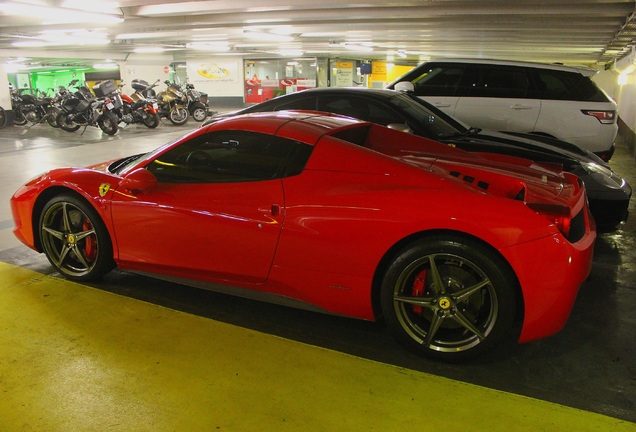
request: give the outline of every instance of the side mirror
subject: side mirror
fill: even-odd
[[[157,185],[157,178],[149,171],[144,168],[138,168],[127,175],[120,184],[120,187],[134,194],[149,192],[151,190]]]
[[[389,124],[386,126],[390,129],[396,130],[407,133],[413,133],[413,132],[407,124],[399,123],[391,123],[393,124]]]
[[[403,81],[394,85],[394,90],[398,91],[409,92],[413,92],[414,90],[414,86],[412,82],[407,81]]]

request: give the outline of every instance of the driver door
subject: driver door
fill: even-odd
[[[284,198],[280,171],[294,142],[268,135],[241,131],[221,131],[198,136],[171,149],[148,164],[146,168],[157,177],[158,183],[152,190],[135,196],[125,191],[117,191],[112,202],[112,212],[116,236],[116,246],[122,267],[143,271],[167,273],[175,276],[222,281],[262,282],[267,278],[276,249],[283,221]]]

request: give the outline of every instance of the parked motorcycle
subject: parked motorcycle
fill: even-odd
[[[160,92],[157,96],[159,107],[159,115],[167,117],[170,122],[176,125],[182,125],[186,123],[189,117],[188,104],[188,100],[187,96],[176,83],[172,83],[168,80],[164,81],[167,87],[164,91]]]
[[[119,120],[114,110],[121,108],[121,99],[106,97],[96,98],[86,86],[80,86],[76,92],[67,94],[61,103],[61,111],[57,117],[57,121],[61,129],[69,132],[73,132],[77,130],[82,126],[98,126],[105,133],[109,135],[115,135],[119,128],[118,124]],[[98,85],[98,94],[111,94],[110,87],[99,90]],[[114,86],[114,81],[110,80],[104,83],[111,82]]]
[[[187,107],[190,115],[194,118],[195,121],[200,122],[204,121],[208,117],[207,100],[207,94],[200,92],[196,90],[193,84],[186,83],[184,86],[184,91],[187,97],[188,103]],[[202,101],[205,100],[205,103]]]
[[[142,80],[133,80],[131,85],[135,91],[131,96],[121,92],[121,98],[123,102],[120,119],[127,124],[137,123],[141,123],[150,128],[155,128],[160,124],[159,111],[159,107],[156,99],[144,97],[144,91],[152,87],[148,83]]]
[[[13,117],[13,123],[17,125],[24,125],[28,123],[38,124],[46,120],[48,124],[54,127],[58,127],[57,123],[55,119],[57,113],[52,104],[52,98],[47,97],[39,98],[27,92],[32,89],[12,89],[11,94]]]

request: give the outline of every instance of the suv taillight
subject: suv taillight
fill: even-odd
[[[596,118],[600,123],[605,124],[611,124],[615,122],[616,115],[616,111],[612,110],[580,110],[583,114],[592,116]]]

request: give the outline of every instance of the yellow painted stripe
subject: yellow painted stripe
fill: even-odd
[[[521,431],[636,431],[636,425],[609,417],[366,360],[203,318],[43,275],[0,262],[0,431],[398,431],[414,430]]]

